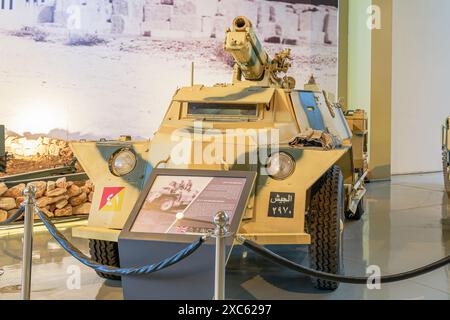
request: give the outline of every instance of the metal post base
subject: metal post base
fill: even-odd
[[[31,280],[32,262],[33,240],[34,214],[35,197],[36,189],[34,186],[28,186],[24,191],[24,195],[26,198],[26,203],[24,215],[24,229],[23,246],[22,269],[21,296],[21,300],[30,300],[31,290]]]
[[[230,233],[228,232],[229,222],[229,217],[227,213],[222,211],[217,213],[214,218],[214,223],[216,227],[214,235],[216,239],[215,258],[215,275],[214,300],[225,300],[225,286],[226,264],[226,238],[230,236]]]

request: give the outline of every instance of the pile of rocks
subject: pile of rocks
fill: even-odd
[[[11,154],[15,156],[24,157],[33,157],[38,156],[43,157],[48,156],[70,158],[74,155],[73,154],[67,141],[41,136],[35,139],[28,137],[22,137],[14,135],[6,136],[5,143],[6,151]]]
[[[48,217],[63,217],[83,215],[88,215],[90,211],[94,190],[94,186],[91,181],[79,182],[68,182],[64,177],[56,181],[41,181],[29,183],[36,187],[36,204]],[[24,183],[8,189],[4,183],[0,183],[0,222],[4,221],[15,213],[20,206],[25,200],[23,192],[26,187]],[[34,219],[38,219],[37,214]]]

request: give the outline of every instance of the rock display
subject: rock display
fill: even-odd
[[[32,138],[22,137],[14,135],[6,137],[5,143],[6,151],[14,156],[23,157],[44,157],[48,156],[57,157],[71,158],[73,154],[71,150],[67,141],[45,137]],[[0,190],[1,193],[1,187]]]
[[[8,216],[8,212],[4,210],[1,210],[0,208],[0,221],[4,221],[6,220]]]
[[[94,186],[91,181],[74,182],[68,181],[63,177],[55,182],[51,181],[48,182],[42,181],[33,182],[28,185],[36,186],[36,206],[49,217],[66,217],[74,215],[88,215],[90,211],[94,190]],[[3,183],[0,183],[0,222],[4,221],[15,213],[20,206],[25,200],[23,192],[27,185],[22,184],[9,188]],[[39,218],[35,214],[35,219]]]
[[[0,197],[4,195],[3,194],[7,191],[8,191],[8,188],[5,183],[0,183]]]
[[[23,195],[23,192],[26,186],[25,184],[20,184],[18,185],[13,187],[7,190],[2,196],[2,197],[9,198],[17,198]]]
[[[1,210],[5,210],[7,211],[15,208],[16,206],[16,202],[14,198],[1,197],[0,200],[0,208]]]
[[[45,194],[47,187],[47,183],[44,181],[39,181],[37,182],[33,182],[29,184],[32,185],[36,188],[36,198],[41,198]],[[21,198],[20,196],[19,198]]]

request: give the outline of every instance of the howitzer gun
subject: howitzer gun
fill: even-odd
[[[232,55],[236,63],[234,69],[234,84],[239,83],[243,77],[249,82],[253,82],[259,86],[273,86],[288,89],[295,89],[295,79],[286,75],[291,65],[291,54],[290,49],[286,49],[279,53],[278,52],[272,60],[263,48],[260,41],[255,33],[250,20],[243,16],[239,16],[233,20],[232,29],[227,30],[224,47],[226,51]]]

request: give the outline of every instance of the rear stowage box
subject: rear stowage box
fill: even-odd
[[[353,133],[352,143],[353,151],[353,157],[355,169],[360,170],[366,171],[368,168],[368,152],[367,148],[368,144],[368,120],[367,113],[363,110],[348,110],[345,115],[348,123]]]
[[[368,131],[368,119],[365,111],[363,110],[357,110],[353,111],[351,110],[346,112],[346,117],[351,130],[354,133],[362,134]]]

